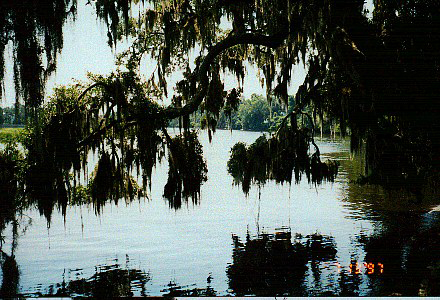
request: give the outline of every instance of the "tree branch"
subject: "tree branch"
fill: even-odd
[[[265,46],[271,48],[276,48],[280,46],[288,36],[289,32],[286,28],[286,30],[282,30],[271,36],[246,32],[234,34],[227,37],[210,48],[208,53],[203,60],[197,72],[197,76],[199,84],[198,92],[193,99],[182,108],[172,107],[167,108],[160,113],[162,118],[172,119],[190,114],[196,111],[206,95],[208,83],[208,72],[211,64],[220,53],[229,48],[239,45],[256,45]]]
[[[86,145],[94,140],[99,138],[102,135],[108,130],[119,124],[120,121],[115,119],[114,120],[105,126],[96,131],[91,134],[86,138],[77,144],[76,148],[78,149],[85,146]]]
[[[310,114],[301,111],[300,113],[307,116],[309,120],[310,124],[311,122],[312,129],[311,142],[314,146],[318,155],[318,157],[320,156],[320,152],[319,148],[316,144],[314,140],[314,136],[315,128],[313,120],[310,115]]]
[[[297,114],[301,114],[307,116],[310,122],[312,127],[311,142],[315,148],[318,157],[320,156],[320,152],[319,148],[315,142],[314,140],[314,136],[315,128],[314,123],[311,117],[308,113],[301,111],[302,108],[300,106],[296,106],[294,110],[286,115],[283,119],[277,130],[274,135],[277,138],[281,129],[285,126],[287,119],[292,116]]]
[[[97,82],[93,84],[85,89],[78,98],[77,101],[79,102],[89,91],[98,86],[103,86],[107,89],[108,89],[108,85],[106,83],[102,82]]]
[[[284,30],[270,36],[246,32],[231,35],[210,48],[208,53],[203,60],[199,69],[196,70],[194,76],[197,76],[199,85],[198,90],[193,100],[188,103],[183,107],[179,108],[175,107],[169,107],[164,110],[158,112],[158,118],[171,119],[188,115],[196,111],[206,95],[208,84],[209,83],[208,72],[211,64],[220,53],[229,48],[242,44],[262,45],[271,48],[275,48],[281,45],[288,35],[288,31]],[[114,127],[118,123],[117,119],[113,121],[89,135],[89,136],[77,144],[77,148],[83,147],[103,134],[108,130]],[[97,82],[84,90],[82,94],[78,97],[78,101],[86,95],[86,93],[95,87],[99,86],[103,86],[108,89],[108,85],[102,82]]]

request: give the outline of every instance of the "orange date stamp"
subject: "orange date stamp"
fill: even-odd
[[[361,273],[370,275],[375,274],[380,275],[384,273],[384,266],[383,264],[379,262],[375,264],[376,263],[368,262],[360,263],[356,262],[351,262],[346,270],[351,274],[361,274]],[[337,262],[334,264],[336,265],[338,269],[338,273],[340,273],[344,268]]]

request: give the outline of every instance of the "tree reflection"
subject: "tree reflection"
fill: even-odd
[[[363,152],[357,154],[353,153],[349,156],[347,152],[337,152],[325,153],[329,158],[340,163],[339,179],[343,182],[345,186],[341,193],[341,197],[344,204],[351,212],[347,217],[355,219],[366,219],[384,222],[395,222],[400,223],[399,214],[409,213],[410,214],[427,212],[434,205],[438,204],[438,193],[426,186],[422,189],[423,193],[423,201],[421,201],[421,195],[414,190],[406,189],[399,189],[384,185],[367,184],[363,178],[368,175],[366,171],[366,163],[362,158]]]
[[[20,276],[19,269],[18,265],[15,259],[15,252],[18,244],[19,230],[19,226],[20,224],[14,212],[6,210],[5,212],[0,214],[0,220],[1,228],[0,234],[3,234],[4,230],[8,223],[12,224],[12,235],[10,255],[5,252],[4,247],[4,238],[5,237],[1,236],[0,249],[0,264],[2,271],[2,281],[0,289],[0,298],[9,298],[14,297],[18,294]],[[26,227],[22,230],[25,231]]]
[[[325,236],[318,234],[307,236],[305,241],[296,240],[292,244],[290,232],[279,232],[275,234],[262,234],[255,238],[253,238],[248,234],[244,243],[236,236],[233,236],[233,262],[227,269],[227,275],[229,279],[229,286],[235,296],[241,296],[247,295],[264,296],[272,296],[276,295],[295,296],[306,296],[309,292],[305,284],[309,261],[312,266],[316,265],[320,262],[330,261],[334,260],[337,251],[336,246],[332,237]],[[312,272],[315,278],[319,278],[319,272],[317,268],[312,267]]]
[[[174,281],[170,281],[170,283],[166,286],[168,287],[160,292],[162,292],[164,297],[175,297],[179,296],[180,297],[212,297],[217,295],[217,291],[216,291],[212,288],[210,284],[210,280],[208,278],[207,283],[207,287],[205,288],[191,288],[188,286],[180,286],[176,283]]]
[[[438,251],[440,244],[440,228],[439,219],[435,212],[427,213],[434,204],[438,203],[438,193],[424,186],[423,193],[423,203],[418,203],[417,193],[400,190],[388,190],[376,185],[364,185],[358,184],[359,175],[365,174],[365,163],[358,157],[348,160],[344,153],[331,153],[332,158],[340,158],[342,172],[348,180],[348,185],[343,196],[343,200],[351,212],[348,218],[358,218],[372,220],[376,223],[375,232],[370,236],[361,236],[358,240],[364,247],[366,253],[365,261],[375,265],[380,263],[384,266],[383,273],[379,276],[369,275],[369,289],[371,295],[402,295],[409,296],[440,295],[439,286],[440,255]]]
[[[11,298],[16,296],[18,292],[19,282],[19,270],[18,265],[13,254],[8,256],[5,252],[1,251],[0,254],[1,258],[0,260],[2,271],[2,275],[3,277],[0,290],[0,298]]]
[[[359,296],[360,292],[360,286],[362,282],[362,276],[360,272],[352,271],[348,272],[348,273],[343,270],[340,274],[338,282],[339,284],[339,291],[338,296]]]
[[[363,261],[358,261],[353,253],[350,265],[342,266],[337,261],[337,249],[333,237],[317,234],[301,237],[299,234],[293,243],[290,233],[262,234],[256,237],[247,236],[245,242],[241,242],[237,236],[233,236],[233,262],[227,269],[227,275],[229,279],[229,287],[233,295],[238,296],[358,296],[363,295],[380,296],[438,296],[440,289],[440,266],[438,262],[440,243],[440,227],[415,234],[410,240],[396,232],[385,232],[381,235],[365,237],[359,239],[364,246],[366,254]],[[368,295],[364,293],[370,291]]]
[[[62,283],[59,283],[48,287],[46,293],[36,293],[35,296],[50,296],[69,297],[76,296],[101,298],[122,297],[127,297],[134,296],[134,290],[142,296],[146,296],[146,285],[150,280],[150,275],[141,270],[128,268],[123,268],[118,264],[113,265],[99,266],[95,267],[95,272],[90,278],[77,278],[66,282],[65,278]],[[79,269],[74,271],[78,272],[83,270]]]
[[[372,292],[376,295],[430,296],[436,296],[440,295],[440,227],[438,223],[432,227],[425,229],[419,229],[423,227],[421,223],[403,222],[399,226],[389,227],[385,227],[384,231],[379,234],[367,238],[362,241],[366,252],[366,260],[376,263],[380,260],[385,267],[383,275],[369,282]],[[411,227],[416,227],[420,230],[411,230]],[[404,234],[401,232],[408,230]],[[408,223],[412,225],[404,225]]]

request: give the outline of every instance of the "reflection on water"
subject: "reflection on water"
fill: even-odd
[[[439,295],[440,281],[440,223],[427,225],[427,218],[433,218],[430,214],[416,216],[406,213],[396,213],[395,218],[401,221],[398,223],[386,222],[380,232],[374,235],[367,237],[360,238],[366,253],[365,258],[373,263],[377,265],[379,261],[384,265],[383,276],[370,284],[371,294],[378,295],[417,295],[421,296],[434,295]]]
[[[133,296],[152,295],[182,296],[247,295],[270,296],[280,295],[301,296],[339,296],[440,295],[440,217],[438,212],[428,213],[431,203],[414,204],[413,195],[389,194],[376,186],[361,186],[354,183],[364,168],[360,160],[350,155],[348,142],[323,139],[319,144],[323,158],[328,157],[340,161],[340,171],[335,182],[316,186],[301,182],[297,185],[279,185],[269,182],[263,187],[252,187],[247,198],[233,183],[226,166],[230,148],[238,141],[253,142],[260,134],[255,133],[219,131],[210,145],[203,132],[201,138],[209,170],[208,180],[202,188],[200,202],[184,204],[180,210],[170,209],[169,204],[161,198],[167,177],[166,165],[159,166],[152,174],[153,185],[148,200],[115,202],[109,201],[102,205],[97,216],[95,207],[83,204],[66,208],[66,218],[54,209],[50,229],[36,208],[13,211],[10,200],[0,209],[1,297],[18,295],[31,296],[45,295],[70,296]]]
[[[310,235],[303,237],[297,233],[292,243],[290,232],[277,232],[273,234],[262,234],[257,237],[253,238],[248,235],[244,244],[237,236],[233,236],[233,262],[227,269],[230,291],[236,296],[256,295],[257,296],[343,296],[376,295],[387,296],[394,295],[415,296],[439,295],[440,289],[440,265],[438,260],[440,256],[440,228],[418,233],[405,243],[401,240],[403,236],[395,232],[377,236],[366,237],[362,242],[366,253],[361,262],[354,259],[346,266],[338,261],[337,248],[333,237],[319,234]]]
[[[63,282],[51,285],[45,289],[38,287],[38,291],[32,294],[26,294],[23,296],[46,296],[69,297],[81,296],[102,298],[111,297],[126,297],[136,295],[146,296],[146,285],[150,279],[149,274],[137,269],[122,267],[116,258],[115,264],[99,266],[95,266],[95,273],[88,278],[82,278],[84,269],[78,269],[68,270],[67,274],[63,274]],[[126,266],[130,263],[127,255]]]
[[[306,253],[303,245],[299,243],[291,244],[290,236],[282,237],[264,234],[255,239],[251,239],[248,235],[245,243],[240,242],[237,236],[233,236],[234,245],[233,254],[233,261],[232,265],[228,266],[227,273],[229,280],[229,286],[234,295],[240,296],[251,295],[261,296],[278,295],[304,295],[302,283],[306,268]]]
[[[0,298],[9,298],[14,297],[18,294],[19,276],[19,269],[16,261],[14,255],[8,255],[2,251],[0,254],[1,258],[0,259],[2,269],[2,273],[3,277],[0,290]]]
[[[183,297],[212,297],[217,295],[217,293],[210,285],[210,276],[207,279],[207,288],[201,288],[193,287],[196,285],[188,286],[180,286],[174,282],[170,281],[166,288],[161,291],[165,297],[178,297],[176,296]]]
[[[229,280],[229,286],[233,294],[237,296],[253,295],[260,296],[272,296],[276,295],[293,296],[302,296],[307,295],[307,290],[305,284],[306,272],[310,263],[314,277],[319,280],[320,272],[319,263],[334,261],[337,250],[332,237],[315,234],[306,237],[306,241],[302,243],[302,239],[298,239],[292,243],[291,238],[291,232],[281,231],[274,234],[262,234],[255,238],[251,238],[248,234],[245,243],[241,242],[237,236],[233,236],[233,262],[227,269],[227,273]]]

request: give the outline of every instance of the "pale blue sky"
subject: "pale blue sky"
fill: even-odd
[[[97,20],[93,7],[85,4],[86,0],[79,0],[77,18],[75,22],[70,21],[65,25],[64,38],[64,46],[62,51],[57,60],[57,72],[48,80],[46,91],[47,96],[51,94],[53,89],[56,85],[72,83],[74,79],[85,80],[87,72],[103,74],[107,74],[115,69],[114,60],[115,53],[107,44],[107,33],[106,26]],[[8,53],[6,59],[5,90],[5,99],[1,104],[2,107],[12,105],[15,101],[15,97],[13,85],[11,54]],[[244,84],[244,97],[249,98],[251,94],[255,93],[260,94],[265,94],[265,90],[261,86],[255,69],[249,66],[247,69],[247,74]],[[302,65],[293,69],[293,79],[288,93],[294,93],[303,80],[306,75]],[[225,80],[225,88],[228,89],[238,86],[234,76],[227,76]],[[172,83],[178,80],[180,76],[177,75],[169,79],[169,94],[172,95]],[[368,0],[366,7],[372,8],[372,0]],[[116,52],[125,46],[123,45],[118,45]]]
[[[106,30],[104,25],[96,19],[96,15],[90,5],[85,5],[86,1],[78,0],[78,14],[75,22],[69,21],[64,26],[64,46],[57,60],[57,70],[55,74],[50,77],[46,87],[47,95],[50,94],[53,87],[60,84],[67,84],[72,82],[72,78],[83,80],[88,71],[101,74],[109,73],[114,67],[114,55],[107,43]],[[13,84],[12,65],[9,52],[9,58],[6,67],[6,79],[5,83],[6,95],[6,104],[10,105],[15,102],[15,97]]]

